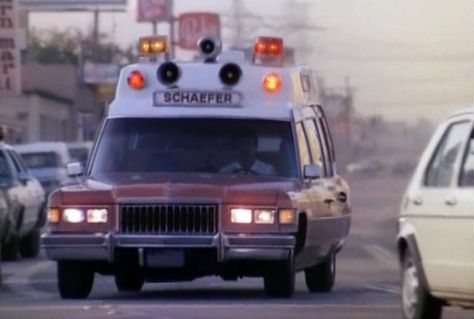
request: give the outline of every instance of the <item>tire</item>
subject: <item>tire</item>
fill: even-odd
[[[91,264],[87,262],[77,261],[57,261],[57,275],[58,287],[61,298],[66,299],[84,299],[88,297],[92,289],[94,278],[94,270]]]
[[[419,278],[419,271],[417,268],[413,258],[407,249],[403,258],[401,277],[402,275],[402,283],[401,298],[403,317],[406,319],[440,319],[442,315],[442,301],[432,296],[422,284]]]
[[[336,252],[331,252],[324,262],[305,269],[305,279],[306,285],[308,289],[311,293],[326,293],[331,291],[334,285],[336,276]]]
[[[127,273],[126,271],[116,271],[115,276],[115,283],[117,288],[119,292],[140,292],[145,282],[145,278],[142,272],[138,269],[132,270]]]
[[[265,292],[269,297],[278,298],[290,298],[293,296],[295,288],[295,276],[294,261],[292,256],[286,261],[281,261],[271,264],[264,277],[264,284]]]
[[[38,256],[39,255],[40,247],[40,230],[36,229],[33,231],[25,237],[21,238],[19,247],[21,256],[27,258],[33,258]]]
[[[15,236],[17,235],[13,236],[3,245],[1,255],[2,259],[6,261],[13,261],[18,259],[19,255],[19,240],[17,236]]]
[[[0,288],[2,285],[2,272],[1,267],[2,269],[1,265],[2,264],[1,262],[1,258],[0,260]],[[0,254],[1,256],[2,249],[2,245],[0,242]]]

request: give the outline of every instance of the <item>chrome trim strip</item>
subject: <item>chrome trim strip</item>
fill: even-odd
[[[282,260],[286,260],[291,253],[291,249],[275,249],[247,248],[232,248],[226,250],[224,259],[225,261],[236,260],[259,260],[263,261]]]
[[[144,204],[142,205],[158,204],[156,205],[165,204],[195,204],[218,205],[224,202],[221,200],[216,200],[216,198],[207,198],[203,197],[195,198],[176,198],[174,197],[172,198],[164,196],[166,197],[145,197],[135,198],[137,197],[129,198],[121,198],[117,200],[116,204],[120,206],[121,205],[125,205],[130,204],[135,205],[139,205]]]
[[[288,235],[228,235],[223,234],[225,248],[229,247],[231,248],[235,247],[244,248],[282,248],[293,249],[295,244],[295,240],[294,236]]]
[[[434,214],[406,214],[402,215],[399,217],[399,221],[403,220],[403,218],[411,218],[432,219],[473,219],[474,221],[474,212],[472,216],[464,215],[459,215],[439,214],[440,215]]]
[[[120,247],[187,247],[191,248],[196,247],[217,247],[218,235],[210,236],[190,236],[168,235],[121,235],[117,234],[115,237],[117,246]]]

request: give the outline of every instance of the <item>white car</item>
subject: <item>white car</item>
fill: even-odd
[[[15,145],[14,148],[21,156],[31,172],[39,181],[48,195],[50,193],[55,189],[61,186],[62,182],[67,178],[66,169],[66,165],[71,162],[72,162],[68,148],[66,143],[60,142],[40,142],[31,144]]]
[[[443,305],[453,305],[468,308],[474,308],[474,128],[474,106],[460,111],[452,115],[439,126],[421,158],[403,199],[399,221],[399,232],[397,242],[402,269],[402,302],[404,318],[411,319],[434,319],[441,318]]]

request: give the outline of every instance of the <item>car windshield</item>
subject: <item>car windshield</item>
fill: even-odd
[[[83,162],[83,163],[87,161],[88,154],[89,152],[87,148],[85,147],[70,147],[68,149],[71,159],[75,161]]]
[[[259,175],[285,177],[296,177],[297,173],[292,131],[290,122],[262,120],[220,119],[140,119],[110,119],[106,124],[101,137],[91,172],[93,176],[111,173],[165,172],[174,173],[205,173]]]
[[[50,168],[57,167],[61,166],[61,162],[57,153],[53,152],[39,152],[35,153],[26,153],[20,154],[28,168],[32,169],[45,168]]]

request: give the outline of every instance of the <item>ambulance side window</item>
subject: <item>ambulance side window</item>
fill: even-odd
[[[328,162],[327,169],[327,173],[330,177],[336,174],[336,168],[335,166],[336,164],[334,146],[327,121],[327,120],[321,106],[317,105],[316,108],[321,115],[318,119],[318,124],[321,129],[321,133],[323,137],[324,137],[322,141],[326,144]]]
[[[307,165],[311,164],[311,160],[307,141],[305,132],[303,126],[301,122],[300,122],[296,124],[296,130],[297,140],[299,152],[299,160],[301,169],[303,169],[305,165]]]
[[[322,148],[320,132],[319,133],[317,129],[315,124],[314,119],[307,119],[304,123],[305,130],[307,134],[312,159],[312,163],[318,165],[322,171],[325,171],[327,176],[327,170],[324,168],[326,167],[325,162],[325,155],[324,157],[325,149]]]

